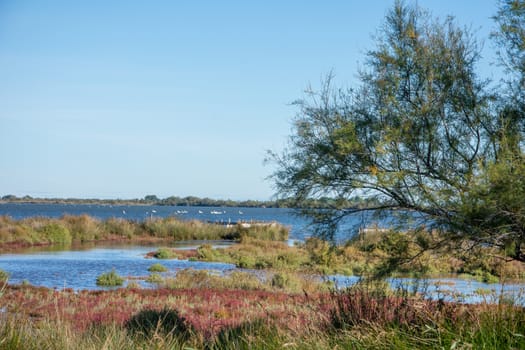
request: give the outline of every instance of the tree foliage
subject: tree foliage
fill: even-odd
[[[509,99],[509,94],[498,94],[490,91],[488,82],[477,76],[476,68],[480,55],[480,48],[470,31],[458,26],[453,18],[435,19],[419,7],[397,2],[386,16],[384,25],[380,29],[375,49],[367,52],[365,69],[360,73],[361,85],[354,90],[334,89],[330,74],[319,91],[307,90],[305,98],[296,102],[299,112],[294,121],[294,127],[289,146],[282,154],[270,154],[278,166],[273,176],[279,195],[290,196],[300,203],[312,197],[333,196],[339,204],[351,196],[360,195],[374,200],[378,204],[358,209],[349,209],[336,204],[331,211],[315,212],[319,234],[332,237],[341,219],[359,210],[389,210],[398,209],[415,211],[424,215],[421,224],[447,233],[446,240],[459,239],[475,243],[506,247],[510,257],[524,261],[525,215],[524,115],[515,98]],[[502,24],[517,18],[522,29],[524,1],[506,1],[496,19]],[[525,48],[522,43],[507,43],[505,26],[501,24],[499,34],[495,35],[501,47],[511,53]],[[510,66],[519,75],[525,71],[522,59],[521,65]]]

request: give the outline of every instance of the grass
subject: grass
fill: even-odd
[[[399,296],[385,292],[380,288],[367,286],[334,292],[292,294],[278,291],[202,288],[176,289],[121,289],[110,291],[62,291],[26,286],[7,286],[0,299],[6,311],[0,324],[0,348],[5,349],[150,349],[334,349],[525,349],[525,308],[506,304],[479,304],[473,305],[425,300],[411,296]]]
[[[160,258],[178,258],[202,261],[209,261],[231,263],[240,268],[263,270],[268,269],[283,271],[298,271],[311,274],[332,275],[336,274],[360,276],[366,277],[376,275],[421,278],[435,278],[460,276],[466,279],[472,279],[488,283],[496,283],[502,281],[521,281],[525,279],[525,263],[501,259],[501,253],[491,248],[479,247],[469,251],[457,251],[446,247],[433,251],[422,251],[416,242],[420,238],[415,234],[408,233],[404,234],[383,232],[361,239],[354,239],[335,247],[328,242],[315,238],[309,238],[303,243],[290,246],[284,242],[265,240],[243,236],[238,243],[226,248],[214,248],[209,244],[203,244],[194,251],[183,251],[166,248],[162,248],[151,255]],[[397,250],[399,246],[407,246],[404,257],[399,258]],[[428,234],[429,239],[439,239]]]
[[[161,240],[170,241],[199,240],[240,240],[244,237],[252,237],[267,240],[287,240],[289,229],[276,223],[246,227],[240,224],[229,227],[221,225],[205,223],[196,220],[184,221],[172,217],[164,218],[151,218],[141,222],[116,218],[111,218],[104,220],[99,220],[86,215],[74,216],[66,215],[60,218],[32,217],[19,220],[15,220],[7,216],[0,216],[0,252],[11,248],[24,247],[35,245],[69,245],[73,243],[79,243],[106,240],[133,241],[157,241]]]
[[[149,220],[141,223],[116,219],[101,221],[85,216],[69,217],[58,219],[39,218],[16,221],[0,216],[0,241],[6,246],[14,242],[67,244],[69,234],[72,242],[105,239],[147,239],[172,240],[222,235],[238,240],[238,244],[218,249],[206,243],[190,253],[163,248],[156,252],[157,258],[178,258],[230,262],[239,267],[255,269],[255,273],[236,271],[223,275],[214,272],[190,269],[178,271],[174,277],[161,275],[165,267],[158,263],[150,266],[147,282],[155,284],[154,288],[144,290],[136,281],[116,290],[90,291],[57,290],[21,285],[4,285],[0,289],[1,321],[0,326],[0,349],[295,349],[525,349],[525,309],[502,295],[498,298],[481,289],[475,292],[489,302],[472,305],[451,302],[424,300],[409,292],[388,289],[384,281],[361,283],[352,288],[334,291],[317,276],[322,273],[371,274],[396,254],[401,246],[410,251],[417,251],[419,239],[434,239],[410,233],[405,234],[376,232],[336,247],[315,238],[293,247],[280,240],[285,236],[277,226],[227,228],[195,222],[178,222],[172,219]],[[425,252],[407,266],[401,265],[398,273],[466,273],[487,280],[497,277],[513,278],[525,276],[523,266],[514,263],[507,265],[491,257],[494,252],[480,249],[473,256],[453,255],[444,250],[435,253]],[[97,277],[98,285],[122,285],[124,281],[114,270]],[[7,273],[0,272],[0,279],[7,279]]]
[[[0,216],[0,252],[18,247],[52,244],[66,246],[72,243],[106,240],[131,241],[140,242],[144,241],[217,240],[230,239],[241,243],[226,249],[213,249],[210,244],[201,246],[193,257],[170,248],[161,248],[154,256],[161,259],[188,258],[204,261],[216,261],[232,263],[241,268],[289,270],[323,274],[336,274],[365,276],[378,273],[397,273],[403,276],[432,277],[459,274],[466,274],[475,279],[486,282],[497,282],[502,279],[509,280],[525,280],[525,264],[499,258],[505,253],[484,247],[457,251],[445,246],[435,251],[421,251],[422,247],[435,245],[439,238],[434,233],[369,231],[365,236],[358,236],[339,246],[332,246],[328,242],[312,238],[294,247],[287,247],[288,228],[277,224],[243,226],[237,225],[230,227],[194,221],[182,221],[175,218],[154,218],[139,222],[114,218],[99,220],[86,215],[76,216],[67,215],[57,219],[38,217],[16,220],[6,216]],[[400,247],[405,247],[405,251],[400,252]],[[415,259],[406,259],[415,255]]]
[[[96,284],[99,286],[119,286],[123,285],[124,281],[124,278],[123,278],[117,274],[115,270],[112,270],[112,271],[104,273],[98,276],[96,280]]]
[[[167,267],[159,263],[156,263],[152,265],[148,268],[149,273],[150,272],[164,272],[168,271]]]
[[[164,279],[159,273],[155,272],[153,273],[152,273],[146,278],[146,282],[153,284],[159,284],[164,282]]]
[[[9,273],[8,273],[5,271],[1,269],[0,270],[0,282],[7,282],[7,281],[9,277]]]

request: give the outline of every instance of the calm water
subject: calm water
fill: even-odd
[[[149,275],[148,268],[159,260],[145,258],[146,253],[156,250],[159,246],[105,245],[92,245],[66,251],[53,251],[49,248],[39,248],[28,250],[19,254],[0,254],[0,269],[10,273],[10,283],[20,283],[27,281],[34,285],[53,288],[94,289],[100,289],[96,284],[96,276],[114,269],[118,274],[128,277],[144,277]],[[86,214],[102,219],[113,217],[141,220],[152,217],[161,217],[176,216],[182,219],[197,219],[205,221],[222,222],[251,221],[276,221],[291,227],[290,238],[294,240],[302,240],[310,234],[307,228],[308,222],[290,209],[268,208],[173,207],[167,206],[116,206],[41,204],[0,204],[0,215],[8,215],[17,219],[34,216],[59,217],[66,214],[75,215]],[[520,304],[525,305],[525,286],[521,284],[492,284],[456,279],[447,279],[416,281],[409,279],[390,279],[390,283],[395,288],[401,287],[410,290],[416,288],[431,298],[441,298],[466,302],[495,301],[502,296],[515,300]],[[160,260],[170,270],[163,275],[175,275],[178,270],[188,268],[211,270],[220,273],[227,273],[236,269],[233,264],[198,262],[175,260]],[[348,286],[358,281],[357,277],[331,276],[338,286]],[[363,219],[367,226],[374,221],[370,218],[357,217],[348,219],[347,228],[363,224]],[[182,242],[177,248],[183,249],[192,248]],[[151,286],[144,282],[139,282],[146,286]]]
[[[188,268],[206,270],[221,274],[226,274],[237,269],[234,265],[223,263],[195,262],[184,260],[161,260],[144,258],[146,254],[158,248],[154,246],[147,247],[141,246],[123,245],[119,246],[95,246],[88,249],[63,251],[35,250],[17,254],[6,254],[0,255],[0,269],[10,272],[10,283],[17,284],[27,281],[33,285],[59,289],[66,288],[95,290],[109,288],[96,286],[96,277],[113,269],[121,276],[139,278],[144,278],[149,275],[148,268],[153,264],[159,262],[168,268],[168,272],[161,274],[165,276],[175,276],[179,270]],[[397,278],[388,280],[393,288],[400,288],[410,291],[416,289],[424,294],[429,298],[465,302],[497,302],[502,296],[518,304],[525,305],[525,286],[521,284],[488,284],[480,282],[456,279],[432,279],[417,281],[410,279]],[[349,276],[330,276],[326,278],[333,280],[338,287],[348,286],[357,282],[360,278]],[[135,280],[145,287],[154,287],[143,280]],[[186,249],[192,246],[181,244],[179,249]]]
[[[252,208],[230,207],[153,206],[127,206],[52,204],[25,204],[5,203],[0,205],[0,215],[7,215],[13,218],[18,219],[34,216],[41,216],[57,218],[67,214],[72,215],[79,215],[86,214],[101,219],[105,219],[113,217],[135,220],[143,220],[154,217],[167,217],[174,216],[184,220],[196,219],[201,221],[222,222],[257,221],[275,221],[290,227],[290,240],[303,240],[312,234],[308,227],[308,222],[306,218],[299,216],[296,210],[284,208]],[[379,221],[374,219],[369,215],[362,214],[354,217],[349,217],[339,235],[341,239],[347,238],[352,235],[359,226],[370,225],[378,223],[380,226],[385,224],[385,220]]]
[[[76,290],[87,289],[104,289],[96,285],[96,278],[101,274],[115,269],[118,274],[125,277],[146,277],[150,274],[147,269],[153,264],[159,262],[170,270],[163,275],[174,274],[179,270],[188,268],[209,270],[224,273],[235,269],[235,265],[222,263],[192,262],[185,260],[161,260],[144,258],[146,254],[159,248],[155,246],[146,247],[140,246],[120,245],[122,246],[102,246],[79,250],[57,251],[35,250],[24,253],[10,254],[0,254],[0,269],[10,273],[9,283],[17,284],[25,281],[37,286],[43,286],[51,288],[72,288]],[[186,249],[190,247],[181,244],[180,249]]]

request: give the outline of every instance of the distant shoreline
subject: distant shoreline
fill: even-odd
[[[254,203],[246,204],[246,201],[231,201],[215,200],[199,202],[170,201],[162,200],[150,201],[142,199],[95,199],[55,198],[27,198],[5,199],[0,199],[0,204],[14,203],[17,204],[58,204],[81,205],[109,205],[138,206],[190,206],[213,207],[276,207],[276,202],[261,202],[260,204]]]
[[[227,199],[228,200],[193,197],[195,196],[181,197],[172,196],[162,199],[150,194],[142,199],[103,199],[55,198],[34,198],[29,196],[19,197],[12,195],[7,195],[0,198],[0,204],[15,203],[26,204],[59,204],[82,205],[112,205],[135,206],[174,206],[185,207],[189,206],[198,207],[233,207],[258,208],[334,208],[335,200],[331,198],[311,199],[299,205],[291,199],[280,199],[272,201],[244,200],[240,201]],[[370,203],[358,197],[347,202],[345,206],[347,208],[367,207]]]

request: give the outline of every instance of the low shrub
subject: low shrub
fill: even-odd
[[[165,248],[159,248],[155,254],[153,256],[158,259],[175,259],[177,258],[177,254],[171,249]]]
[[[67,228],[58,223],[49,223],[44,226],[38,230],[39,234],[46,240],[50,243],[57,244],[70,244],[72,241],[72,236]]]
[[[297,290],[300,283],[298,279],[293,275],[285,273],[275,273],[272,277],[271,282],[271,286],[278,289],[284,289]]]
[[[155,273],[150,274],[146,280],[146,282],[154,284],[159,284],[163,282],[164,280],[164,279],[159,273],[153,272]]]
[[[104,231],[108,234],[117,235],[129,239],[133,237],[137,232],[138,227],[134,222],[120,218],[108,218],[104,223]]]
[[[125,327],[131,335],[136,336],[149,338],[156,337],[164,337],[168,336],[175,337],[183,341],[187,340],[193,332],[191,327],[181,315],[175,310],[165,308],[161,310],[143,310],[133,316],[130,320],[126,322]]]
[[[156,263],[152,265],[148,268],[149,273],[150,272],[165,272],[169,270],[163,265],[159,263]]]
[[[124,278],[123,278],[117,274],[115,270],[112,270],[112,271],[99,275],[96,280],[96,284],[99,286],[119,286],[123,285],[124,281]]]

